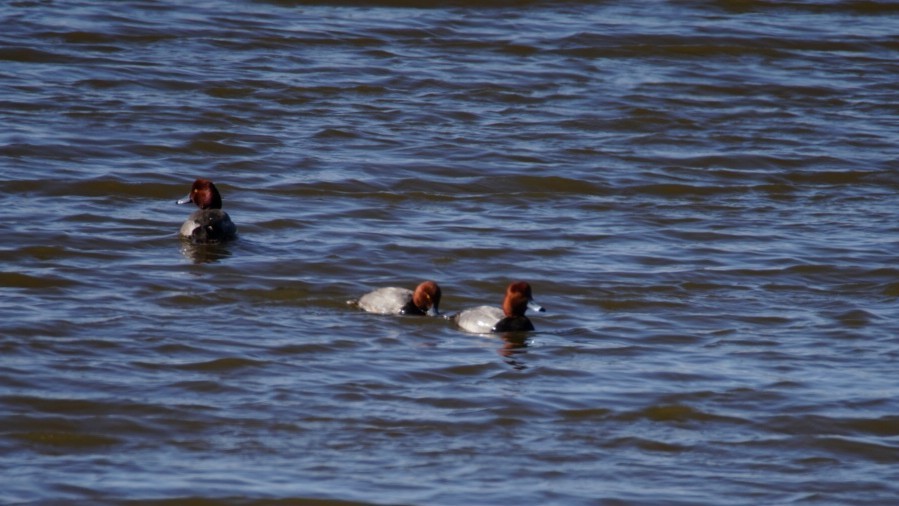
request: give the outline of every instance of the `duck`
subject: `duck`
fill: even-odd
[[[427,280],[417,285],[414,291],[399,287],[382,287],[363,295],[358,299],[348,301],[348,304],[356,306],[365,311],[378,314],[411,315],[418,315],[437,316],[439,312],[439,305],[442,293],[440,287],[435,281]]]
[[[179,235],[189,239],[195,243],[216,243],[234,239],[237,235],[237,229],[227,213],[222,210],[222,198],[214,183],[207,179],[200,178],[195,180],[188,195],[175,203],[181,205],[191,203],[195,204],[199,209],[191,214],[181,227]]]
[[[458,327],[468,332],[482,334],[504,332],[529,331],[535,330],[533,323],[524,315],[527,309],[539,312],[545,312],[544,308],[535,302],[530,284],[524,281],[513,281],[507,287],[502,308],[484,305],[464,310],[451,318]]]

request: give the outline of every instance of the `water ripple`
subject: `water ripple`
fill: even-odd
[[[425,4],[406,0],[213,2],[127,1],[116,7],[76,0],[62,3],[17,1],[0,5],[5,30],[0,35],[0,173],[0,353],[0,467],[9,471],[0,502],[432,504],[631,503],[889,503],[896,495],[896,315],[896,71],[895,6],[879,2],[767,1],[665,3],[450,1]],[[525,336],[471,336],[444,319],[376,316],[346,306],[345,301],[380,286],[413,286],[425,278],[441,283],[446,314],[481,304],[499,305],[510,280],[528,280],[547,312],[530,316],[537,330]],[[178,240],[178,228],[191,210],[174,204],[197,176],[214,179],[241,238],[225,245],[196,245]]]

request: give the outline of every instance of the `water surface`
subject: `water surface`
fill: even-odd
[[[400,2],[127,1],[108,4],[73,0],[56,2],[13,1],[0,6],[0,354],[0,503],[264,503],[275,500],[330,504],[885,504],[896,500],[899,439],[897,219],[899,139],[899,9],[876,2]],[[411,287],[424,278],[442,284],[444,312],[499,302],[509,280],[527,279],[547,312],[530,317],[538,330],[525,336],[469,336],[441,319],[377,317],[351,309],[345,302],[381,285]],[[215,180],[242,237],[215,248],[184,244],[176,235],[189,210],[175,205],[197,176]]]

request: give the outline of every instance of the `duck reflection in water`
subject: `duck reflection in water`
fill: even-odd
[[[187,240],[182,240],[180,247],[182,255],[196,264],[209,263],[215,263],[231,257],[231,252],[228,246],[224,243],[216,243],[204,244],[191,242]]]
[[[506,332],[498,334],[503,341],[503,346],[496,351],[503,357],[505,362],[517,370],[522,370],[528,367],[522,359],[527,354],[528,340],[528,335],[524,332]]]

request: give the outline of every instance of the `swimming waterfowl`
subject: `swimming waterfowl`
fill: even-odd
[[[178,200],[177,204],[194,203],[199,209],[191,214],[187,220],[181,225],[180,235],[187,238],[196,243],[213,243],[236,239],[237,231],[236,227],[226,212],[222,210],[222,198],[216,187],[212,181],[200,178],[194,182],[189,193],[184,199]]]
[[[383,314],[423,315],[434,316],[439,314],[439,305],[442,293],[440,287],[436,282],[428,280],[421,283],[413,290],[397,287],[386,287],[377,289],[362,296],[357,300],[348,301],[348,303],[355,305],[368,312]]]
[[[530,284],[523,281],[509,283],[503,302],[502,308],[490,306],[480,306],[465,310],[452,317],[457,326],[466,331],[474,333],[486,333],[524,331],[533,331],[534,327],[530,320],[524,315],[528,308],[534,311],[541,312],[545,309],[534,301]]]

